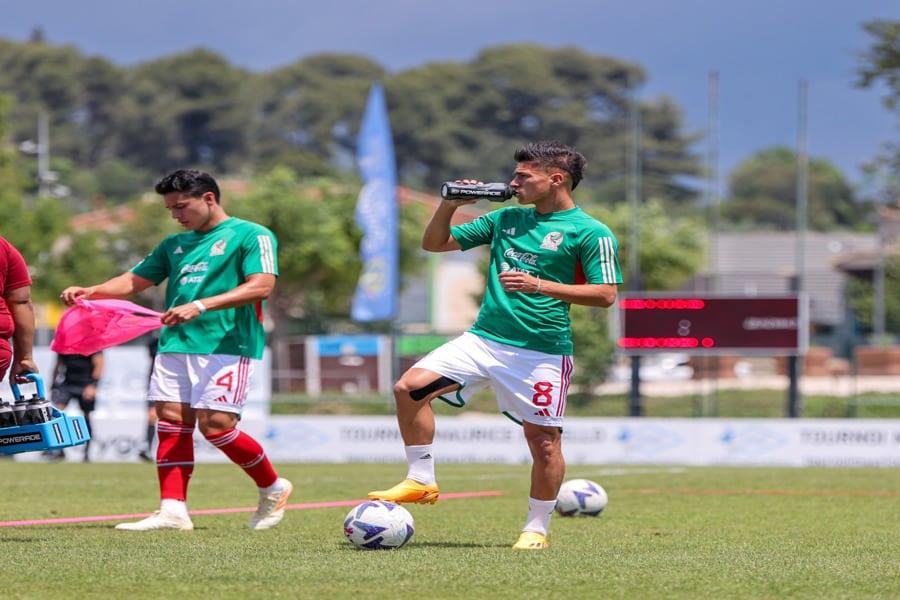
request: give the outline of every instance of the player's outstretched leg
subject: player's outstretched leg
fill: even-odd
[[[435,426],[434,416],[430,403],[433,398],[446,391],[459,388],[458,384],[449,381],[435,373],[424,369],[412,368],[404,374],[394,387],[394,394],[396,402],[398,423],[404,442],[408,465],[407,478],[389,489],[370,491],[367,498],[385,500],[397,503],[409,503],[432,504],[439,499],[439,490],[435,477],[433,445]]]
[[[222,430],[206,430],[203,435],[210,443],[218,448],[233,462],[243,469],[254,481],[259,489],[259,499],[257,511],[250,520],[249,527],[255,530],[269,529],[279,524],[284,515],[287,502],[293,490],[292,482],[279,477],[260,444],[248,434],[234,428]]]

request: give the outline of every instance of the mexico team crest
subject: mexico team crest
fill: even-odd
[[[223,255],[225,251],[227,243],[226,240],[217,240],[213,245],[209,255],[214,256]]]
[[[550,250],[557,251],[559,247],[563,240],[563,234],[560,232],[555,232],[555,231],[547,234],[544,238],[540,246],[542,249],[546,249]]]

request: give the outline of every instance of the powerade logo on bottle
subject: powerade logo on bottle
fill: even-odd
[[[454,200],[474,198],[486,198],[492,201],[504,201],[510,198],[514,195],[512,188],[504,183],[472,184],[458,184],[450,182],[445,182],[441,188],[441,197],[446,200]]]

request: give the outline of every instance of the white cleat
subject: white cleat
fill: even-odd
[[[135,522],[117,524],[115,530],[132,531],[145,531],[165,529],[172,529],[186,531],[193,530],[193,524],[191,520],[188,516],[180,516],[158,510],[142,520]]]
[[[291,482],[283,478],[280,478],[276,481],[281,484],[281,489],[268,493],[260,492],[260,498],[258,508],[256,512],[250,520],[249,527],[254,530],[263,530],[272,528],[279,524],[283,517],[288,500],[293,490]]]

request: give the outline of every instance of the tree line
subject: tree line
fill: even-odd
[[[645,72],[636,64],[575,49],[549,49],[532,45],[513,45],[487,49],[469,63],[435,63],[393,74],[362,55],[319,54],[267,72],[249,72],[208,50],[196,49],[125,68],[100,57],[86,57],[74,48],[35,41],[22,43],[0,40],[0,92],[15,98],[11,115],[13,141],[33,140],[39,111],[48,113],[54,153],[70,162],[62,169],[96,172],[95,191],[114,197],[129,185],[110,190],[109,179],[125,175],[119,171],[156,175],[191,163],[219,173],[262,172],[276,165],[290,166],[298,175],[335,175],[352,168],[356,137],[368,90],[375,80],[385,85],[391,117],[400,179],[410,185],[434,189],[443,180],[464,175],[505,180],[509,176],[512,151],[518,145],[535,139],[554,138],[580,147],[591,160],[591,182],[599,194],[622,195],[629,95],[645,81]],[[695,138],[685,132],[679,109],[668,99],[644,101],[641,106],[645,125],[644,172],[648,192],[681,201],[693,198],[694,191],[683,183],[685,177],[699,174],[699,163],[689,147]],[[76,187],[90,188],[89,182],[74,181]]]
[[[48,114],[54,170],[72,194],[71,205],[86,210],[95,198],[124,202],[140,194],[162,173],[191,164],[219,174],[263,175],[275,166],[287,166],[300,176],[352,177],[357,134],[368,91],[374,81],[382,82],[386,90],[401,183],[432,191],[444,180],[465,177],[504,181],[509,178],[514,147],[536,139],[555,139],[577,146],[590,159],[581,202],[610,204],[626,199],[630,135],[629,106],[648,77],[637,63],[571,48],[552,49],[526,43],[488,48],[468,62],[439,62],[391,73],[367,57],[349,54],[318,54],[266,72],[253,72],[236,66],[210,50],[194,49],[126,68],[104,58],[86,56],[73,47],[52,45],[39,36],[28,42],[0,41],[0,94],[11,96],[10,129],[14,144],[34,139],[39,112]],[[687,131],[679,108],[670,98],[637,98],[641,124],[640,159],[643,197],[659,199],[682,214],[697,210],[704,167],[694,147],[702,132]],[[725,223],[740,227],[792,228],[795,166],[791,149],[772,149],[750,158],[735,171],[724,211]],[[810,184],[812,227],[819,229],[866,226],[853,189],[840,171],[825,159],[813,160]],[[35,192],[34,161],[23,161],[24,181]]]

